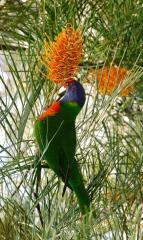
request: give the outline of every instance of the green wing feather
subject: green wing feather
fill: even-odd
[[[42,158],[46,160],[50,168],[59,176],[60,176],[60,171],[59,158],[58,153],[60,149],[59,143],[61,130],[62,126],[62,121],[60,121],[54,117],[47,117],[46,119],[42,121],[38,119],[36,120],[34,128],[35,132],[35,137],[39,147],[39,149],[42,155]]]

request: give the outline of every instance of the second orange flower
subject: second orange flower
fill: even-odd
[[[111,95],[116,88],[123,82],[128,73],[128,71],[126,67],[124,67],[120,68],[116,66],[112,66],[114,67],[107,67],[99,69],[97,75],[98,85],[98,89],[99,91],[103,96],[106,92],[109,95]],[[132,86],[130,87],[124,87],[124,89],[122,91],[122,96],[126,96],[130,94],[129,93],[133,92],[133,88]]]

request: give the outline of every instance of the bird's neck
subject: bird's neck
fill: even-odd
[[[61,115],[64,120],[68,120],[72,121],[70,120],[75,120],[77,115],[78,115],[79,111],[80,113],[81,108],[78,103],[74,102],[66,102],[62,104],[61,105],[61,109],[59,114]]]

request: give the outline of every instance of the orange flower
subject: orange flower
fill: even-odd
[[[106,93],[110,95],[111,95],[116,88],[121,84],[128,73],[127,67],[119,68],[116,66],[113,67],[107,67],[99,69],[97,74],[98,86],[99,91],[103,96]],[[122,92],[122,96],[126,96],[130,94],[129,93],[133,92],[133,87],[125,87]]]
[[[70,26],[64,29],[63,29],[61,33],[57,36],[54,42],[49,42],[45,41],[45,53],[42,58],[42,62],[48,69],[48,78],[52,80],[52,81],[56,83],[60,83],[64,84],[67,80],[67,79],[71,78],[75,76],[78,70],[78,66],[80,62],[83,55],[83,41],[81,33],[78,29],[74,30],[72,26]]]

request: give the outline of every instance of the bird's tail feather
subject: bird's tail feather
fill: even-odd
[[[80,172],[80,169],[79,169],[77,161],[75,159],[73,170],[72,168],[72,172],[69,178],[69,183],[72,188],[74,191],[77,197],[79,203],[80,209],[82,214],[85,214],[89,211],[90,203],[89,197],[84,185],[82,176]]]

